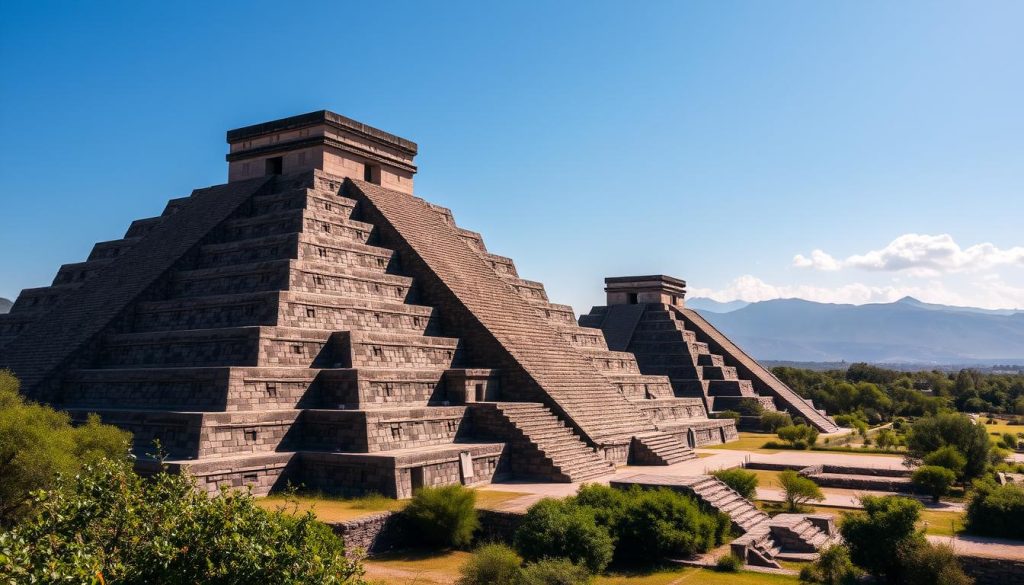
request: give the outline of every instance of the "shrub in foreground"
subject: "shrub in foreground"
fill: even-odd
[[[901,555],[913,547],[921,545],[924,541],[924,536],[915,529],[923,505],[915,499],[896,496],[875,497],[866,495],[860,499],[864,512],[847,515],[840,524],[840,531],[849,550],[852,561],[879,579],[892,583],[899,582],[902,575]]]
[[[13,525],[16,521],[29,513],[30,493],[36,490],[54,488],[59,475],[72,476],[83,466],[103,458],[127,460],[131,435],[113,426],[101,424],[98,417],[91,415],[85,425],[73,426],[67,413],[57,411],[50,407],[26,401],[19,391],[19,381],[8,370],[0,370],[0,527]]]
[[[758,479],[756,474],[740,468],[734,468],[715,471],[712,475],[729,486],[732,489],[745,498],[753,500],[756,496],[756,489],[758,485]]]
[[[715,565],[715,569],[720,572],[738,572],[744,564],[742,559],[732,553],[718,558]]]
[[[804,566],[800,572],[800,579],[801,583],[828,585],[851,585],[857,582],[859,575],[850,558],[848,549],[841,545],[833,545],[821,551],[818,558],[810,565]]]
[[[901,556],[903,580],[902,585],[971,585],[974,581],[965,574],[953,550],[949,545],[943,544],[934,545],[927,543],[922,543],[903,550]]]
[[[584,585],[591,581],[591,576],[585,566],[575,564],[565,558],[551,558],[528,564],[522,569],[522,585]]]
[[[512,548],[502,544],[486,544],[477,549],[469,560],[463,564],[460,570],[461,575],[457,585],[520,585],[522,580],[521,558]]]
[[[472,537],[479,525],[475,504],[475,492],[459,484],[439,487],[428,487],[418,490],[403,513],[425,543],[437,546],[462,548],[468,546],[472,541]]]
[[[727,536],[730,528],[730,521],[727,515],[704,511],[693,499],[668,489],[650,490],[633,489],[628,492],[627,504],[614,530],[616,541],[615,557],[623,563],[645,563],[656,562],[666,558],[682,558],[707,551],[723,542]]]
[[[161,473],[144,481],[124,462],[101,460],[52,491],[36,492],[33,515],[8,532],[0,532],[0,574],[8,576],[9,582],[124,583],[170,584],[185,583],[240,584],[272,581],[276,583],[358,583],[363,570],[357,561],[346,559],[341,540],[325,525],[316,521],[312,513],[296,516],[262,510],[247,491],[223,491],[212,497],[199,491],[190,476]]]
[[[1024,539],[1024,486],[1012,484],[998,485],[994,480],[988,478],[974,482],[972,495],[967,507],[965,525],[968,531],[975,534],[1018,539]]]
[[[593,573],[599,573],[609,564],[613,553],[613,541],[606,528],[597,524],[593,510],[585,506],[578,505],[572,501],[563,501],[544,499],[533,505],[528,511],[514,537],[515,548],[527,561],[538,561],[550,557],[561,557],[583,566]]]

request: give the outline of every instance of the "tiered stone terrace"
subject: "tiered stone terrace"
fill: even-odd
[[[580,325],[601,330],[611,348],[635,354],[640,370],[646,374],[667,376],[671,381],[672,396],[700,398],[709,412],[734,409],[741,400],[756,400],[767,410],[787,410],[825,433],[835,432],[839,428],[828,415],[800,396],[739,348],[698,314],[684,306],[685,282],[667,275],[606,278],[607,306],[594,307],[589,314],[580,316]]]
[[[86,263],[64,265],[50,288],[26,290],[0,325],[0,362],[19,374],[29,395],[68,410],[79,420],[91,412],[134,433],[141,468],[152,467],[153,442],[158,440],[171,467],[188,468],[209,490],[221,483],[252,485],[258,494],[291,483],[342,495],[373,491],[402,498],[421,485],[486,483],[502,476],[576,482],[606,474],[622,463],[665,465],[695,457],[691,447],[734,439],[732,421],[710,420],[700,399],[677,397],[669,377],[643,374],[634,353],[609,348],[601,331],[578,326],[571,307],[550,303],[542,284],[521,279],[512,260],[488,252],[479,234],[457,227],[450,211],[410,195],[414,144],[326,111],[230,132],[232,181],[171,202],[162,216],[134,222],[123,239],[97,245]],[[258,167],[268,174],[250,179]]]

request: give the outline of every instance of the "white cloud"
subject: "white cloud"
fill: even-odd
[[[817,302],[859,304],[892,302],[906,296],[911,296],[926,302],[951,305],[987,308],[1024,308],[1024,289],[1007,284],[998,275],[989,274],[973,282],[964,283],[966,291],[951,290],[940,280],[929,281],[921,285],[897,285],[871,286],[861,283],[852,283],[835,287],[824,287],[808,285],[772,285],[752,275],[739,276],[722,290],[689,287],[688,296],[709,298],[722,302],[737,300],[752,302],[785,298],[798,298]]]
[[[828,271],[833,271],[841,269],[841,263],[830,255],[819,249],[814,249],[809,258],[798,253],[793,259],[793,266],[801,268],[813,268],[817,270]]]
[[[793,260],[793,266],[800,268],[811,268],[817,270],[832,271],[847,267],[876,271],[903,271],[920,276],[933,276],[944,273],[984,270],[1003,265],[1013,265],[1024,266],[1024,247],[1017,246],[1003,250],[990,243],[982,243],[963,248],[948,234],[931,235],[910,233],[900,236],[881,249],[850,256],[841,261],[821,250],[814,250],[809,258],[797,253]]]

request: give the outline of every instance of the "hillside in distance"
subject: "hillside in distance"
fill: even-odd
[[[892,303],[857,305],[820,303],[798,299],[782,299],[752,303],[739,309],[722,313],[696,307],[707,319],[755,357],[762,360],[819,362],[860,361],[879,363],[963,364],[978,363],[1024,363],[1024,312],[979,309],[929,304],[907,297]]]
[[[0,314],[5,314],[9,312],[13,302],[8,299],[0,297]]]

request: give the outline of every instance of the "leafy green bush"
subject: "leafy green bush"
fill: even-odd
[[[1019,441],[1016,435],[1012,433],[1003,433],[1001,440],[1001,445],[1008,450],[1013,451],[1017,450]]]
[[[913,485],[921,491],[928,494],[932,497],[934,502],[939,502],[940,498],[948,493],[949,489],[956,481],[956,474],[952,471],[944,467],[926,465],[920,467],[913,472],[912,479]]]
[[[54,490],[35,492],[32,515],[7,532],[0,532],[0,575],[8,576],[9,582],[122,583],[176,584],[181,583],[242,584],[272,581],[276,583],[350,583],[363,573],[358,561],[346,559],[342,541],[312,515],[292,516],[282,511],[268,512],[257,506],[248,491],[223,491],[211,497],[199,491],[194,480],[186,475],[159,474],[145,480],[134,473],[127,462],[104,460],[82,467],[77,477],[64,479]]]
[[[800,424],[778,428],[777,433],[778,437],[790,444],[793,448],[800,449],[806,449],[815,444],[817,440],[819,433],[816,428],[803,424]]]
[[[744,398],[737,401],[734,409],[743,416],[753,416],[760,417],[764,411],[763,405],[755,398]]]
[[[728,554],[718,558],[715,565],[715,569],[720,572],[737,572],[743,567],[743,560],[737,556],[732,554]]]
[[[587,507],[593,512],[597,525],[605,527],[614,537],[614,530],[617,525],[623,511],[627,505],[631,492],[613,488],[607,485],[595,484],[584,484],[571,500],[578,505]]]
[[[962,473],[964,478],[971,479],[981,476],[991,464],[990,453],[992,446],[987,430],[982,426],[974,423],[968,416],[957,413],[944,413],[918,419],[912,426],[907,439],[908,452],[912,458],[922,459],[927,455],[943,447],[952,446],[965,458],[965,466]]]
[[[723,482],[746,499],[753,499],[756,497],[756,489],[758,485],[758,478],[756,474],[740,468],[718,470],[712,473],[713,476]]]
[[[475,508],[475,492],[460,485],[419,488],[403,513],[417,532],[419,539],[430,545],[461,548],[469,545],[472,541],[473,534],[480,525]]]
[[[833,545],[820,551],[819,557],[810,565],[805,566],[800,570],[800,583],[828,585],[852,585],[858,581],[858,571],[851,562],[848,549],[841,545]]]
[[[786,470],[779,473],[779,481],[784,490],[784,497],[789,510],[795,512],[801,510],[803,506],[811,501],[820,501],[824,500],[824,495],[818,485],[810,479],[799,475],[798,473],[792,470]]]
[[[609,564],[613,553],[613,541],[606,528],[597,524],[593,510],[586,506],[579,505],[572,501],[561,501],[550,499],[543,499],[530,508],[514,536],[515,549],[528,561],[537,561],[549,557],[562,557],[585,566],[592,573],[599,573]]]
[[[460,569],[461,578],[456,582],[460,585],[522,585],[522,560],[516,552],[509,546],[497,543],[484,545],[475,550],[470,559],[464,563]]]
[[[840,531],[849,550],[852,561],[880,580],[899,584],[902,574],[901,555],[907,550],[924,542],[924,536],[917,531],[915,526],[923,506],[917,500],[896,496],[877,497],[865,496],[861,498],[863,512],[850,514],[844,517],[840,525]]]
[[[941,544],[933,545],[925,542],[914,546],[904,548],[901,552],[902,573],[903,577],[901,584],[908,585],[972,585],[975,581],[965,574],[953,550],[949,545]]]
[[[734,410],[724,410],[720,411],[711,413],[711,418],[720,419],[730,419],[738,421],[741,417],[740,413]]]
[[[132,435],[112,426],[101,424],[98,417],[90,415],[85,425],[72,426],[69,415],[46,406],[26,401],[19,392],[19,382],[8,370],[0,370],[0,479],[0,526],[11,525],[29,512],[28,506],[32,491],[53,488],[59,475],[72,476],[84,465],[106,458],[127,460]]]
[[[1024,486],[1013,484],[999,485],[991,478],[975,481],[967,508],[965,526],[968,531],[975,534],[1020,539],[1024,539]]]
[[[955,446],[947,445],[931,452],[923,457],[923,464],[929,466],[937,466],[946,468],[953,472],[958,478],[962,477],[967,461]]]
[[[762,431],[770,433],[776,433],[779,428],[793,425],[793,419],[788,413],[775,411],[765,411],[760,418],[760,427]]]
[[[522,572],[522,585],[584,585],[590,582],[591,576],[586,567],[572,563],[569,559],[560,558],[556,559],[544,559],[535,563],[526,564]]]
[[[730,520],[725,514],[705,512],[693,499],[668,489],[644,490],[637,489],[629,490],[627,503],[613,532],[616,537],[615,557],[623,563],[657,562],[665,558],[681,558],[700,552],[705,552],[726,540],[730,527]]]

